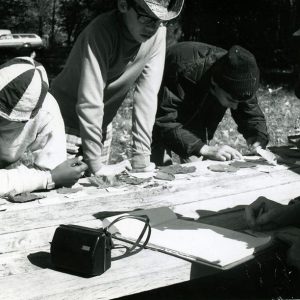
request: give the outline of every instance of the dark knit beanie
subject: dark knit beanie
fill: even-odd
[[[213,77],[216,83],[223,89],[227,92],[236,100],[243,101],[252,98],[255,94],[259,86],[259,70],[256,61],[255,57],[247,50],[239,46],[235,45],[230,48],[227,54],[220,59],[219,64],[214,73]]]

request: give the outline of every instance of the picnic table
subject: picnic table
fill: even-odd
[[[55,229],[61,224],[75,224],[97,228],[102,226],[101,218],[134,210],[167,206],[180,215],[188,218],[201,219],[201,215],[252,203],[258,196],[264,196],[284,204],[292,198],[299,196],[300,188],[300,168],[297,164],[272,166],[267,164],[257,157],[250,158],[256,163],[256,167],[241,168],[234,172],[213,172],[207,168],[213,164],[228,164],[228,162],[218,162],[207,160],[187,164],[186,166],[196,166],[196,171],[192,173],[175,175],[176,179],[172,181],[152,180],[139,185],[129,185],[100,189],[92,185],[85,179],[80,180],[81,191],[71,194],[59,193],[55,190],[41,193],[45,198],[25,203],[12,203],[4,199],[0,199],[0,299],[111,299],[185,282],[210,275],[216,271],[198,264],[194,265],[188,261],[156,251],[145,249],[136,254],[112,262],[111,268],[100,276],[85,278],[55,270],[51,264],[50,255],[50,245]]]

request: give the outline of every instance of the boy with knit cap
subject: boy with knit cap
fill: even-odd
[[[87,167],[79,158],[66,161],[66,146],[64,125],[59,108],[54,98],[48,92],[48,81],[46,72],[42,65],[27,57],[17,57],[0,66],[0,197],[9,194],[18,194],[40,189],[51,189],[57,186],[69,186],[75,183]],[[26,159],[29,165],[25,165]]]
[[[130,165],[137,171],[147,171],[153,167],[150,162],[152,128],[154,123],[157,106],[157,95],[161,82],[165,58],[166,30],[162,23],[177,17],[181,10],[184,0],[118,0],[118,9],[100,15],[88,25],[78,38],[71,52],[63,70],[54,80],[51,87],[51,91],[58,102],[65,122],[67,135],[67,142],[76,146],[82,144],[83,156],[89,167],[90,172],[96,175],[112,175],[120,172],[128,166],[123,162],[115,165],[107,165],[111,138],[111,123],[130,88],[136,83],[133,102],[133,122],[132,126],[133,142],[133,156]]]
[[[211,45],[195,42],[182,42],[171,47],[168,51],[166,58],[164,77],[159,96],[159,103],[153,135],[152,161],[158,165],[171,164],[170,155],[172,151],[178,154],[184,163],[190,159],[201,156],[211,159],[224,161],[226,160],[239,159],[243,156],[235,149],[227,145],[215,146],[210,146],[209,142],[212,138],[227,109],[231,108],[231,114],[238,126],[238,131],[243,135],[247,142],[253,149],[260,146],[264,148],[268,142],[266,121],[257,101],[256,92],[259,86],[259,71],[254,56],[247,50],[239,46],[233,46],[228,51]]]

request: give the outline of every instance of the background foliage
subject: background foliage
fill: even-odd
[[[186,1],[185,13],[183,15],[183,29],[186,40],[198,40],[210,43],[227,48],[234,44],[239,44],[253,52],[261,63],[265,61],[273,64],[276,59],[280,66],[292,60],[289,58],[292,48],[292,34],[300,25],[300,3],[296,0],[228,0],[224,1],[216,0],[201,0],[199,1]]]
[[[178,39],[202,41],[226,48],[234,44],[240,44],[253,52],[261,64],[276,65],[283,68],[294,63],[296,55],[292,33],[300,27],[300,0],[186,0],[180,20],[170,23],[169,34],[169,44]],[[116,0],[1,0],[0,9],[0,29],[10,29],[14,32],[34,32],[48,39],[51,47],[57,44],[71,45],[84,27],[98,14],[111,9],[116,5]]]

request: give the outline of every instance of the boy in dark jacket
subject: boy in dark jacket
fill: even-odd
[[[152,161],[159,165],[170,163],[170,158],[167,162],[165,150],[168,154],[172,151],[179,155],[183,162],[192,157],[205,157],[216,160],[226,160],[239,159],[243,156],[235,149],[227,145],[215,146],[210,146],[209,142],[212,138],[227,109],[230,108],[232,116],[238,126],[238,130],[244,137],[249,145],[253,150],[259,146],[263,148],[268,144],[268,136],[265,118],[258,104],[256,93],[259,86],[259,70],[254,56],[247,50],[239,46],[233,46],[228,51],[211,45],[195,42],[181,42],[169,48],[166,58],[164,76],[159,95],[159,102],[153,134],[152,155]]]

